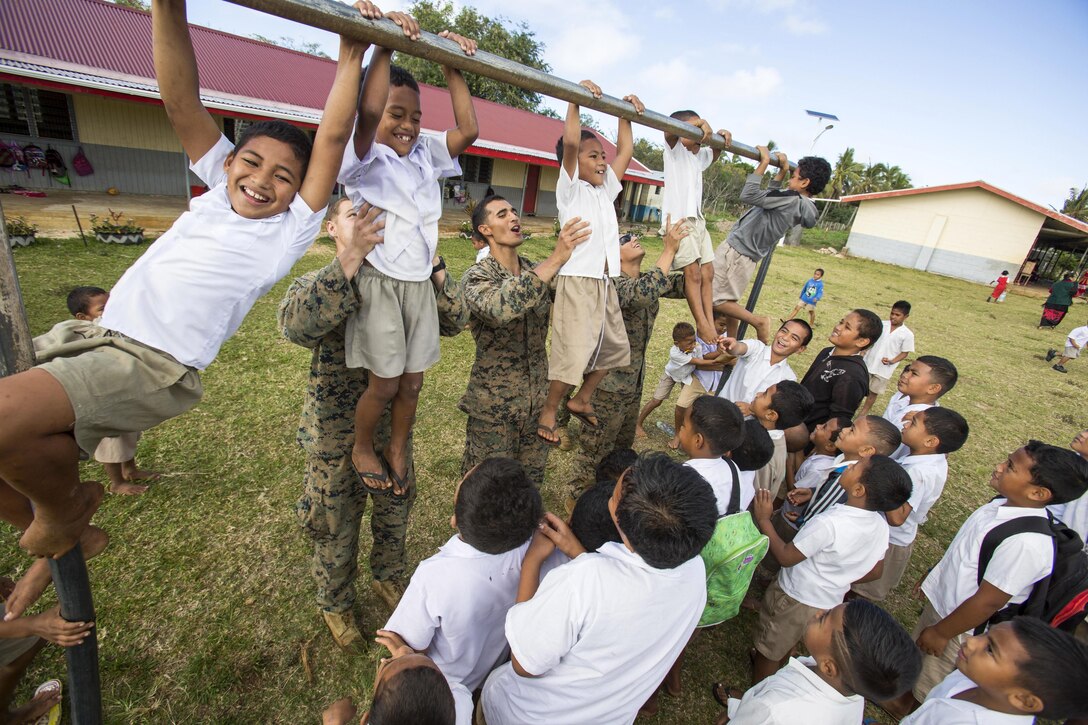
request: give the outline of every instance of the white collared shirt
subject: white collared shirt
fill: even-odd
[[[901,433],[904,426],[904,416],[911,412],[922,411],[932,407],[938,407],[940,403],[919,403],[911,404],[908,396],[897,391],[889,401],[882,417],[892,423]],[[901,444],[891,456],[895,460],[900,462],[909,455],[909,448],[905,444]]]
[[[519,677],[508,662],[495,670],[485,682],[481,702],[488,725],[631,725],[639,708],[657,688],[687,642],[706,603],[705,568],[699,555],[672,569],[656,569],[621,544],[609,542],[596,553],[583,554],[549,573],[532,599],[514,606],[507,615],[506,632],[512,654],[524,669],[537,677]]]
[[[490,255],[490,251],[489,246],[485,246],[477,251],[475,262],[478,263],[482,261]]]
[[[561,164],[556,191],[556,198],[560,226],[576,216],[590,222],[591,232],[590,238],[575,248],[570,258],[560,269],[559,274],[565,276],[578,276],[599,279],[620,274],[620,264],[618,224],[614,202],[623,187],[611,167],[606,167],[604,185],[596,186],[578,178],[577,163],[572,178]]]
[[[864,353],[864,359],[869,373],[889,380],[899,362],[887,366],[882,362],[882,358],[893,358],[904,352],[913,352],[915,348],[914,334],[904,323],[892,330],[890,320],[884,320],[882,333],[879,339]]]
[[[915,540],[919,526],[925,523],[929,511],[941,495],[947,478],[947,457],[943,454],[929,454],[925,455],[909,455],[900,461],[901,466],[906,470],[912,481],[912,492],[908,502],[913,508],[901,526],[892,526],[890,532],[890,543],[899,546],[907,546]]]
[[[691,153],[679,138],[671,148],[666,142],[663,148],[663,167],[665,179],[661,207],[662,224],[670,214],[674,223],[688,217],[703,218],[702,205],[703,171],[709,167],[713,160],[713,150],[707,146],[702,146],[697,153]]]
[[[955,695],[978,686],[973,681],[957,670],[953,670],[945,679],[931,690],[920,707],[911,714],[900,721],[900,725],[1030,725],[1036,721],[1033,715],[1017,715],[997,712],[965,700],[955,699]]]
[[[216,145],[189,168],[211,188],[190,202],[190,207],[124,274],[111,291],[101,325],[171,355],[184,365],[204,370],[214,359],[223,343],[235,333],[254,303],[285,275],[312,244],[321,226],[325,208],[315,211],[297,193],[285,212],[268,218],[252,220],[240,216],[230,207],[224,163],[235,147],[222,135]]]
[[[684,463],[698,472],[710,485],[715,495],[719,517],[726,515],[732,494],[733,476],[733,464],[720,457],[699,459],[693,458]],[[744,485],[740,478],[740,473],[738,468],[739,506],[738,512],[746,510],[754,497],[754,488]]]
[[[741,402],[750,403],[761,392],[783,380],[796,381],[797,377],[785,358],[777,363],[771,364],[772,347],[754,339],[742,341],[747,347],[745,354],[739,357],[732,373],[718,396],[736,403]]]
[[[998,498],[980,507],[964,522],[943,556],[923,582],[922,590],[938,614],[943,618],[947,616],[978,591],[978,572],[981,544],[986,534],[1000,524],[1021,516],[1046,516],[1046,508],[1024,508],[1005,505],[1006,499]],[[999,590],[1012,595],[1008,604],[1020,604],[1028,598],[1035,583],[1050,573],[1053,567],[1053,545],[1051,537],[1038,533],[1027,532],[1007,538],[996,549],[983,578]]]
[[[426,652],[449,680],[462,683],[471,691],[480,686],[489,673],[506,655],[507,649],[504,631],[506,612],[515,604],[522,560],[530,542],[510,551],[493,555],[480,552],[455,534],[436,554],[420,563],[397,607],[384,628],[398,633],[412,649]]]
[[[858,725],[864,716],[864,698],[859,695],[845,696],[818,676],[812,668],[816,663],[812,657],[790,658],[782,669],[749,689],[741,699],[730,698],[728,702],[729,725],[796,725],[801,722],[823,725]]]
[[[670,348],[669,354],[669,358],[664,370],[665,374],[675,381],[684,385],[689,385],[696,366],[690,361],[694,358],[694,353],[686,353],[681,350],[675,345]]]
[[[363,159],[359,159],[354,152],[354,131],[345,151],[338,178],[356,209],[366,202],[383,210],[385,224],[382,243],[375,246],[365,259],[386,276],[405,281],[423,281],[429,279],[438,239],[438,223],[442,213],[442,189],[438,179],[461,174],[458,160],[450,157],[445,134],[421,134],[407,156],[401,157],[390,147],[374,140]]]
[[[1077,346],[1083,348],[1086,343],[1088,343],[1088,326],[1082,326],[1074,329],[1067,335],[1067,345],[1071,345],[1075,342]]]
[[[843,504],[836,504],[805,523],[799,530],[792,544],[807,558],[792,567],[783,567],[779,574],[779,584],[786,594],[805,605],[828,610],[841,603],[852,583],[869,573],[878,562],[883,559],[888,546],[889,526],[882,514]]]
[[[1055,504],[1048,507],[1052,514],[1069,528],[1077,532],[1086,544],[1088,550],[1088,492],[1079,498],[1065,504]]]
[[[812,454],[796,470],[794,488],[815,488],[822,484],[836,464],[836,457],[822,454]]]

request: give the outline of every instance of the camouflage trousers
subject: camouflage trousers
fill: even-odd
[[[398,580],[406,582],[408,568],[405,547],[405,538],[409,515],[416,495],[415,486],[407,498],[401,499],[391,493],[377,494],[368,491],[359,481],[349,454],[325,456],[307,454],[304,491],[296,506],[296,513],[302,527],[315,546],[311,571],[318,589],[317,600],[324,611],[343,612],[352,608],[356,598],[355,581],[357,577],[360,529],[368,498],[373,501],[370,518],[372,543],[369,561],[373,578],[379,581]]]
[[[470,416],[466,423],[466,439],[462,465],[462,476],[485,459],[495,457],[507,457],[517,460],[522,464],[531,480],[538,485],[542,485],[550,447],[536,434],[538,414],[533,413],[516,422],[484,419]]]
[[[579,437],[579,449],[575,456],[574,475],[567,491],[572,498],[576,498],[586,489],[596,483],[596,467],[605,456],[616,448],[629,448],[633,446],[636,424],[639,412],[639,395],[634,392],[620,393],[602,390],[597,388],[591,401],[599,423],[596,429],[583,425]]]

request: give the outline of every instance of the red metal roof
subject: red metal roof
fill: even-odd
[[[1036,204],[981,180],[962,183],[888,191],[846,196],[841,198],[841,202],[860,202],[888,198],[966,189],[980,189],[994,194],[1053,219],[1061,223],[1081,231],[1088,232],[1088,224],[1040,205]]]
[[[51,60],[91,73],[95,71],[154,80],[150,14],[99,0],[1,0],[0,5],[0,53],[36,59],[44,66]],[[315,110],[322,110],[336,70],[334,61],[191,24],[191,36],[198,63],[202,90],[282,103]],[[480,139],[471,151],[487,156],[525,155],[538,164],[556,166],[554,144],[562,133],[563,121],[476,98],[474,102],[480,127]],[[420,84],[424,128],[439,130],[455,126],[447,89]],[[643,164],[632,160],[629,180],[662,185]],[[614,145],[602,137],[606,152],[614,153]],[[79,82],[68,77],[63,81],[78,88]]]

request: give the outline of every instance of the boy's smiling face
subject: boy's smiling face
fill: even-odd
[[[859,340],[859,329],[863,319],[855,312],[851,312],[842,318],[833,329],[828,339],[835,348],[856,351],[860,349]]]
[[[376,131],[375,140],[391,148],[401,157],[407,156],[419,136],[422,116],[419,94],[408,86],[391,86],[384,111]]]
[[[579,179],[584,180],[594,186],[600,186],[604,185],[608,166],[602,144],[597,138],[581,140],[578,157],[578,169]]]
[[[804,350],[806,346],[805,342],[806,332],[800,323],[792,321],[787,321],[777,331],[772,342],[772,352],[782,357],[786,357]]]
[[[481,224],[478,230],[481,234],[491,237],[499,246],[520,246],[524,240],[521,234],[520,220],[517,212],[509,202],[503,199],[495,199],[488,203],[485,224]]]
[[[262,219],[274,216],[287,210],[302,184],[303,176],[303,165],[289,144],[267,136],[254,136],[228,156],[224,166],[227,177],[227,194],[233,210],[245,219]]]

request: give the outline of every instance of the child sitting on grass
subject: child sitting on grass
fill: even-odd
[[[802,424],[814,403],[810,392],[795,381],[783,380],[767,388],[756,396],[749,408],[749,414],[766,429],[774,444],[774,453],[770,462],[758,470],[755,481],[757,488],[770,490],[776,499],[783,498],[780,494],[786,471],[787,454],[785,430]]]
[[[905,417],[913,412],[926,410],[939,404],[938,400],[956,385],[958,378],[958,370],[952,362],[942,357],[927,355],[918,357],[907,366],[900,375],[897,385],[898,390],[889,401],[882,417],[902,431]],[[901,446],[892,457],[902,459],[908,452],[905,446]]]
[[[398,606],[383,629],[397,634],[413,649],[428,655],[451,683],[459,683],[472,693],[506,654],[505,622],[508,609],[515,604],[522,561],[544,509],[540,495],[520,464],[509,458],[487,459],[466,474],[454,493],[454,515],[450,522],[458,531],[436,554],[419,564]]]
[[[316,238],[350,131],[366,46],[343,38],[335,78],[314,142],[298,129],[278,120],[250,124],[232,145],[200,101],[198,73],[182,0],[152,0],[153,50],[159,89],[169,118],[195,171],[210,187],[124,274],[113,289],[100,336],[53,348],[49,359],[30,370],[0,380],[0,478],[34,503],[34,518],[20,544],[35,556],[59,557],[75,545],[101,501],[102,489],[97,483],[79,484],[78,449],[93,453],[103,437],[148,429],[190,409],[202,398],[199,371],[210,364],[225,341],[238,329],[254,302],[289,271]],[[360,4],[367,17],[380,17],[380,12],[366,2]]]
[[[722,457],[738,446],[744,439],[743,417],[737,407],[728,401],[710,396],[703,396],[696,399],[688,409],[678,434],[681,449],[690,457],[685,464],[697,471],[713,490],[716,498],[718,516],[724,516],[729,506],[734,476],[739,480],[739,472],[732,461]],[[740,502],[742,511],[746,506],[747,502],[742,492]]]

